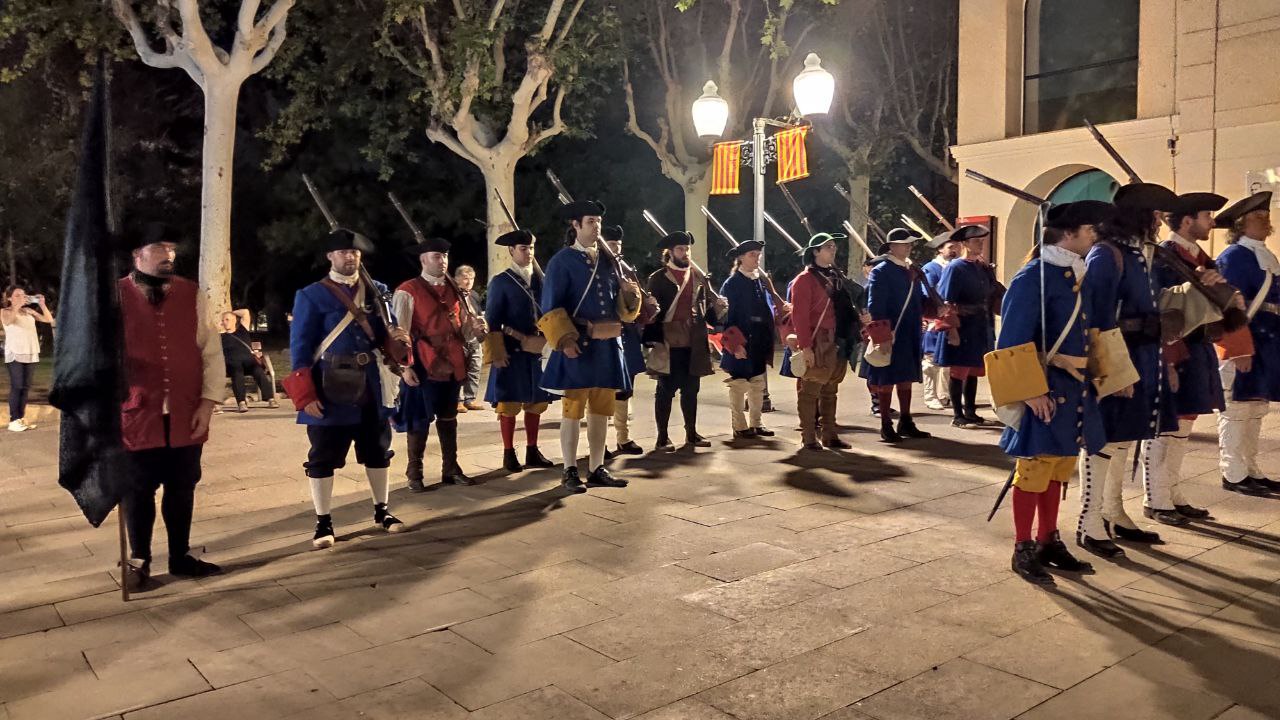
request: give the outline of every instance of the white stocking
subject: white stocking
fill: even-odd
[[[311,487],[311,494],[315,511],[318,516],[329,515],[331,512],[331,508],[334,480],[333,476],[318,478],[309,478]]]
[[[608,416],[602,415],[588,414],[586,418],[587,424],[587,433],[589,449],[589,471],[593,472],[604,464]]]
[[[370,488],[372,498],[374,505],[387,505],[389,496],[388,477],[388,468],[366,468],[366,473]]]

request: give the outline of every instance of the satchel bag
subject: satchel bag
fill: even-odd
[[[813,368],[806,360],[803,351],[799,350],[792,353],[790,365],[792,373],[799,379],[809,379],[813,381],[820,381],[816,376],[812,378],[805,377],[821,365],[819,358],[819,340],[816,328],[820,327],[831,304],[829,297],[815,324],[814,342],[812,352],[814,357]]]
[[[868,333],[871,338],[864,351],[864,360],[873,367],[882,368],[891,364],[893,343],[906,311],[914,294],[916,284],[914,280],[909,287],[909,291],[899,315],[888,338],[879,340],[873,339],[871,326],[876,325],[874,321],[868,328]],[[887,322],[882,320],[877,322]]]

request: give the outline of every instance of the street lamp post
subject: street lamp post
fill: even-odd
[[[835,78],[821,67],[819,57],[811,52],[804,61],[804,68],[793,81],[794,117],[826,114],[829,110],[834,96]],[[752,159],[754,203],[753,239],[764,242],[765,218],[766,128],[770,125],[783,128],[792,127],[792,122],[757,117],[752,120]],[[718,95],[716,84],[710,81],[705,84],[703,94],[693,104],[692,110],[695,129],[700,137],[716,138],[723,135],[728,119],[728,103]]]

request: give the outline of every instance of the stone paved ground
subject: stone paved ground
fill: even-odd
[[[938,437],[890,449],[875,442],[864,393],[848,384],[840,407],[854,451],[814,454],[798,450],[792,393],[782,381],[772,383],[782,412],[765,417],[781,433],[772,442],[732,445],[720,383],[707,381],[701,428],[715,440],[712,449],[647,456],[619,464],[632,487],[565,498],[553,470],[508,477],[500,471],[496,424],[489,412],[463,415],[463,464],[487,482],[415,496],[397,488],[392,507],[413,531],[390,537],[370,529],[366,491],[351,468],[339,479],[335,518],[342,539],[333,551],[310,551],[313,518],[301,469],[304,436],[284,410],[217,416],[199,494],[193,541],[231,572],[206,582],[173,582],[125,605],[118,598],[115,525],[91,530],[55,482],[55,433],[50,425],[23,436],[0,433],[0,718],[52,720],[63,718],[370,718],[795,720],[1073,718],[1275,718],[1280,712],[1280,501],[1229,497],[1218,488],[1212,440],[1202,423],[1186,464],[1188,496],[1213,510],[1216,520],[1185,530],[1161,529],[1169,544],[1130,550],[1129,559],[1046,592],[1011,576],[1009,512],[989,524],[983,520],[1008,467],[991,431],[956,431],[937,413],[921,419]],[[651,383],[643,382],[636,424],[641,443],[652,443]],[[1265,436],[1265,465],[1276,469],[1280,434],[1271,420]],[[548,455],[558,455],[553,410],[544,430]]]

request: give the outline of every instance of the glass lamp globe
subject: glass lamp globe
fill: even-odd
[[[727,124],[729,113],[728,103],[718,95],[718,87],[714,82],[708,81],[704,86],[702,95],[693,103],[692,112],[695,129],[699,137],[719,137],[723,135]]]
[[[829,110],[833,100],[835,85],[834,77],[820,66],[820,58],[811,52],[804,61],[804,68],[793,81],[793,95],[796,108],[802,117],[816,114],[826,114]]]

